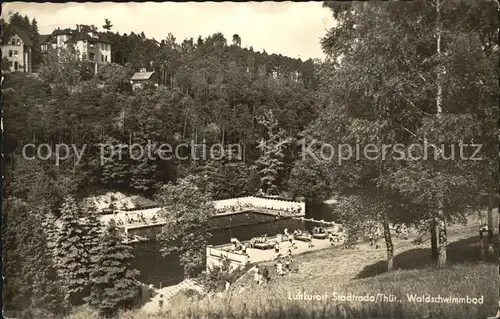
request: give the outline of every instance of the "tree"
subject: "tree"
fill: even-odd
[[[180,262],[187,277],[192,276],[202,269],[205,263],[205,248],[211,235],[209,232],[209,219],[216,214],[212,203],[212,199],[198,188],[194,176],[189,176],[185,178],[178,180],[177,184],[170,183],[162,187],[159,192],[156,199],[161,206],[161,210],[158,214],[166,223],[157,239],[161,244],[161,251],[163,255],[169,255],[174,252],[180,253]]]
[[[226,257],[222,259],[220,264],[212,265],[207,271],[205,275],[202,279],[203,279],[203,286],[205,291],[209,293],[224,289],[226,281],[231,281],[230,279],[232,270],[231,265],[231,261]]]
[[[33,259],[29,261],[23,266],[23,271],[27,277],[31,277],[33,281],[32,292],[32,305],[33,311],[36,317],[48,317],[57,316],[65,313],[68,308],[68,304],[65,299],[64,292],[60,285],[61,281],[57,274],[57,271],[53,264],[53,257],[47,244],[47,239],[41,224],[40,214],[35,214],[37,222],[33,224],[35,227],[32,232],[31,242],[28,246],[28,250],[24,251],[25,255],[29,256]]]
[[[126,93],[131,92],[131,88],[130,79],[133,73],[131,69],[114,63],[106,64],[101,67],[96,75],[96,78],[99,83],[104,85],[103,89],[108,92],[113,92]]]
[[[268,110],[263,117],[259,118],[259,122],[266,130],[267,136],[267,140],[261,140],[259,147],[261,151],[261,155],[256,162],[260,170],[261,182],[261,188],[264,193],[271,195],[277,194],[280,180],[280,175],[284,169],[284,165],[283,160],[285,156],[284,152],[286,145],[290,142],[290,138],[286,137],[286,133],[283,129],[279,128],[278,123],[271,110]]]
[[[103,29],[108,30],[106,31],[111,31],[111,29],[113,26],[111,23],[111,21],[107,19],[105,19],[105,24],[103,25]]]
[[[471,76],[475,73],[477,83],[486,83],[490,76],[470,70],[463,73],[464,57],[459,48],[464,46],[463,37],[470,39],[476,37],[468,28],[457,32],[463,22],[472,19],[466,5],[449,2],[423,2],[417,1],[402,6],[392,2],[376,3],[328,3],[339,22],[322,41],[323,49],[331,55],[333,61],[341,60],[333,68],[340,80],[327,78],[327,90],[337,86],[343,88],[330,95],[338,101],[331,99],[325,103],[335,103],[339,109],[345,108],[344,118],[358,117],[357,125],[362,124],[370,114],[372,104],[382,116],[378,121],[377,127],[384,133],[381,140],[408,145],[424,142],[425,137],[431,149],[430,157],[435,160],[423,160],[422,153],[413,151],[406,160],[386,165],[377,179],[377,187],[389,189],[411,199],[420,209],[415,221],[431,220],[431,228],[436,229],[432,248],[439,249],[438,265],[442,267],[446,262],[446,223],[461,219],[466,211],[475,201],[478,191],[476,178],[467,168],[471,164],[459,159],[444,160],[441,155],[464,141],[480,140],[485,137],[478,134],[478,127],[492,127],[478,122],[481,117],[476,99],[468,99],[478,93],[471,94],[472,85]],[[344,129],[337,120],[334,131],[344,134]],[[353,73],[360,80],[346,80]],[[491,39],[490,31],[484,33],[484,39]],[[419,161],[412,161],[410,157],[421,156]],[[489,105],[493,101],[487,98],[485,104]],[[408,19],[400,19],[404,15],[412,17]],[[435,146],[447,145],[444,149]],[[391,83],[388,87],[380,83]],[[350,101],[343,104],[339,100]]]
[[[91,272],[95,269],[96,265],[96,259],[99,254],[99,248],[101,237],[102,229],[102,225],[99,219],[99,213],[96,207],[92,202],[87,203],[83,209],[83,215],[84,215],[82,223],[83,225],[83,234],[82,238],[85,250],[88,256],[87,262],[87,266],[89,269],[89,278]]]
[[[287,186],[288,190],[292,193],[294,198],[298,196],[303,196],[307,201],[312,203],[317,202],[321,202],[327,199],[331,195],[332,189],[330,185],[331,180],[330,180],[328,163],[324,161],[317,161],[310,159],[303,159],[295,162],[294,166],[289,176],[288,175]]]
[[[65,88],[70,88],[79,83],[82,79],[82,75],[85,76],[85,72],[81,73],[85,68],[85,62],[79,59],[76,50],[71,47],[67,49],[59,49],[48,52],[40,66],[39,73],[41,79],[50,83],[59,85]]]
[[[80,221],[80,212],[75,200],[72,196],[67,196],[61,208],[61,227],[55,249],[59,273],[63,281],[66,292],[66,299],[70,304],[75,305],[80,304],[85,294],[85,290],[87,286],[89,275],[89,270],[88,265],[89,255],[85,248],[83,236],[84,228]]]
[[[238,34],[234,34],[232,39],[233,43],[233,45],[240,47],[241,45],[241,39],[239,35]]]
[[[3,223],[4,253],[3,270],[6,280],[4,284],[4,308],[6,312],[18,313],[16,316],[55,317],[64,314],[67,309],[67,304],[64,299],[64,294],[60,284],[60,279],[56,273],[51,252],[47,245],[46,235],[44,230],[42,221],[49,212],[47,205],[39,201],[35,209],[20,200],[9,198],[5,213]]]
[[[130,253],[132,248],[122,243],[123,237],[120,230],[112,219],[104,233],[100,238],[99,253],[95,258],[96,266],[90,274],[91,292],[89,296],[86,300],[90,305],[98,310],[101,316],[110,317],[116,316],[117,312],[121,309],[131,307],[138,291],[138,284],[137,277],[140,273],[132,268],[132,264],[134,256]]]

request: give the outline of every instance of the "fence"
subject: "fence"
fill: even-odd
[[[305,202],[292,201],[281,199],[274,199],[251,196],[247,196],[249,197],[244,197],[228,199],[224,200],[214,201],[214,207],[218,210],[229,210],[239,206],[240,207],[248,206],[275,210],[290,211],[296,211],[301,214],[305,214]]]

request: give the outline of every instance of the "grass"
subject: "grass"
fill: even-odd
[[[254,286],[251,274],[245,275],[234,284],[237,289],[241,283],[246,289],[241,295],[236,290],[220,297],[206,297],[202,300],[193,301],[181,294],[177,296],[167,305],[165,311],[153,314],[138,310],[127,311],[120,314],[120,318],[129,319],[153,318],[157,319],[176,318],[220,318],[229,319],[262,318],[266,319],[289,318],[435,318],[478,318],[491,316],[496,314],[500,281],[495,263],[481,261],[480,257],[476,223],[472,222],[467,226],[458,225],[449,228],[448,267],[444,269],[437,269],[430,257],[429,249],[413,245],[410,241],[395,240],[395,271],[389,273],[385,272],[385,251],[381,249],[371,249],[366,245],[360,245],[355,250],[331,249],[303,254],[295,258],[300,271],[281,277],[277,277],[271,262],[266,263],[271,272],[272,281],[266,286]],[[449,297],[483,297],[482,304],[466,304],[411,302],[406,297],[410,294]],[[371,302],[335,301],[331,297],[334,292],[340,295],[354,294],[375,296],[381,294],[396,296],[399,300],[394,302],[385,301]],[[288,297],[304,291],[310,294],[327,294],[330,298],[320,301],[293,300]],[[71,319],[96,318],[96,314],[87,309],[78,311]]]
[[[398,297],[403,302],[336,302],[332,300],[316,301],[290,300],[289,293],[294,294],[299,290],[291,289],[285,282],[289,278],[281,278],[265,287],[254,287],[240,294],[232,293],[220,298],[206,299],[199,301],[192,301],[181,295],[177,296],[167,311],[155,314],[148,314],[138,310],[121,313],[120,318],[127,319],[158,318],[232,318],[236,319],[251,318],[275,319],[280,318],[424,318],[479,318],[493,315],[496,311],[498,284],[496,266],[488,264],[462,264],[439,270],[431,268],[422,270],[400,270],[378,276],[345,283],[325,282],[308,286],[307,293],[329,294],[336,293],[345,295],[349,293],[361,295],[367,294],[374,295],[381,293]],[[406,294],[422,295],[426,293],[435,296],[455,296],[484,297],[483,304],[474,305],[468,304],[448,304],[414,303],[407,301]],[[70,318],[72,319],[96,318],[89,310],[86,317],[83,312]]]

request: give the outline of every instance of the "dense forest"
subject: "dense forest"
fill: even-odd
[[[325,2],[338,22],[320,41],[328,58],[324,61],[303,61],[242,47],[244,40],[235,34],[229,42],[220,32],[203,39],[178,41],[171,33],[159,42],[143,34],[113,34],[111,20],[103,26],[113,43],[113,61],[92,77],[86,64],[70,51],[53,52],[43,57],[37,74],[6,73],[3,86],[4,128],[4,225],[4,269],[8,279],[5,302],[12,310],[28,309],[52,314],[68,310],[63,305],[81,303],[80,295],[89,295],[88,303],[98,307],[103,274],[92,270],[80,273],[59,288],[52,282],[58,268],[70,273],[75,265],[106,265],[107,255],[99,254],[98,260],[75,260],[75,256],[57,255],[64,265],[51,265],[49,238],[41,228],[55,219],[62,220],[65,239],[79,237],[80,230],[90,239],[95,219],[75,225],[78,214],[88,219],[93,208],[80,208],[78,203],[96,188],[125,191],[151,198],[176,211],[173,218],[185,225],[162,234],[168,244],[199,227],[198,236],[181,247],[186,268],[195,268],[203,263],[200,247],[207,243],[203,224],[214,209],[204,206],[208,200],[258,194],[304,197],[307,202],[322,201],[336,194],[341,199],[336,209],[353,243],[364,235],[372,220],[383,225],[389,271],[394,267],[394,250],[388,223],[405,223],[420,228],[423,234],[430,234],[433,256],[440,267],[446,267],[446,226],[481,208],[488,207],[489,245],[483,254],[493,251],[492,209],[498,198],[498,14],[496,1],[466,2],[430,1],[367,3],[366,2]],[[244,151],[241,158],[193,160],[137,158],[132,148],[120,148],[112,159],[102,162],[102,152],[119,145],[137,143],[148,149],[164,143],[174,146],[193,142],[197,144],[240,145]],[[67,144],[86,152],[80,160],[73,150],[55,166],[55,158],[27,160],[20,156],[26,143],[56,145]],[[398,159],[392,147],[386,158],[352,158],[347,148],[333,150],[332,145],[402,145],[409,155]],[[127,266],[131,255],[116,237],[116,225],[109,225],[105,232],[106,244],[88,240],[76,248],[85,252],[94,251],[120,252]],[[143,68],[157,73],[159,85],[133,91],[130,84],[131,75]],[[448,156],[462,144],[482,145],[478,155],[470,147],[464,151],[467,156],[481,156],[481,161]],[[9,22],[27,30],[36,39],[36,22],[14,14]],[[107,303],[103,313],[112,313],[117,307],[128,306],[129,297]],[[429,142],[431,160],[417,160],[424,150],[409,146]],[[133,286],[133,270],[123,275],[122,290]],[[305,142],[313,142],[309,157],[301,148]],[[54,241],[56,253],[66,247],[60,239]],[[47,303],[61,297],[66,303]],[[333,155],[347,158],[340,163]],[[185,148],[186,154],[199,151]],[[27,156],[36,156],[32,148]],[[69,290],[71,298],[62,296]]]

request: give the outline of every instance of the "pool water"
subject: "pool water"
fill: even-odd
[[[279,233],[283,233],[285,228],[292,233],[295,229],[310,230],[317,225],[312,222],[307,222],[296,219],[277,219],[276,217],[254,212],[247,212],[234,215],[215,217],[211,220],[212,236],[209,243],[213,245],[219,245],[229,243],[231,238],[235,237],[242,241],[250,240],[251,238],[264,235],[273,236]],[[152,284],[156,287],[172,285],[181,282],[184,278],[184,273],[179,261],[179,257],[175,254],[165,257],[161,255],[159,242],[151,239],[150,241],[140,242],[132,244],[134,257],[136,257],[133,266],[140,271],[139,280],[147,284]],[[307,210],[306,218],[314,218],[318,220],[332,221],[333,217],[330,206],[322,204],[311,207]]]

